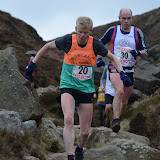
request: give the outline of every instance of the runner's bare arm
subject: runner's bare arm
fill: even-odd
[[[106,57],[109,59],[118,71],[120,74],[121,70],[122,72],[123,70],[122,66],[120,62],[115,55],[113,55],[109,50],[108,53]]]
[[[39,58],[46,54],[49,50],[57,48],[56,47],[55,41],[51,41],[51,42],[46,43],[38,52],[35,57],[32,61],[35,63],[38,63],[36,62],[40,59]]]

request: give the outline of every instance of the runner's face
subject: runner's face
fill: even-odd
[[[133,18],[133,16],[132,16],[130,11],[122,11],[121,16],[119,18],[121,24],[121,28],[124,32],[125,31],[129,32],[130,30],[131,25]]]
[[[78,25],[80,26],[76,26],[75,29],[77,33],[77,40],[78,44],[82,44],[82,45],[87,43],[89,35],[92,33],[92,30],[91,30],[87,28],[82,27],[84,26]]]

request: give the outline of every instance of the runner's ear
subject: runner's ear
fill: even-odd
[[[93,32],[93,29],[91,29],[90,34],[94,33]]]
[[[75,30],[77,33],[77,26],[75,26]]]

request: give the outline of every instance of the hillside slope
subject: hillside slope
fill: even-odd
[[[6,13],[2,11],[0,11],[0,19],[1,23],[0,30],[0,49],[4,49],[8,46],[12,46],[16,49],[17,57],[19,63],[19,67],[22,74],[24,75],[24,69],[27,64],[29,59],[29,55],[24,54],[30,50],[34,50],[38,51],[46,42],[44,42],[42,38],[39,36],[34,28],[22,21],[13,17],[8,13]],[[49,84],[57,86],[59,85],[59,81],[63,56],[64,53],[60,51],[56,50],[52,51],[54,52],[51,52],[38,63],[38,70],[36,73],[36,87],[41,87],[39,86],[45,87],[49,85]],[[134,16],[133,25],[137,26],[138,27],[143,31],[148,48],[150,48],[160,43],[160,36],[158,36],[158,33],[160,33],[160,8],[154,10],[152,10],[143,14]],[[102,36],[109,27],[120,23],[117,21],[108,24],[96,27],[93,30],[93,36],[98,39]],[[101,73],[96,72],[95,85],[98,85],[100,76],[101,76]],[[159,61],[155,62],[159,64]],[[150,59],[149,57],[148,60]]]
[[[0,47],[1,49],[5,49],[6,47],[10,45],[14,47],[19,48],[17,47],[23,48],[27,50],[38,49],[39,45],[41,45],[44,43],[42,39],[37,33],[37,32],[34,28],[22,21],[13,17],[8,13],[1,11],[0,12],[0,23],[1,21],[0,30]]]

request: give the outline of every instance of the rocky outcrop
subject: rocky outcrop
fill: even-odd
[[[160,155],[160,151],[152,148],[148,146],[149,144],[149,139],[145,137],[136,135],[128,132],[120,131],[118,134],[113,132],[112,131],[111,129],[103,128],[94,128],[88,140],[87,144],[87,148],[91,149],[92,147],[92,150],[88,150],[85,155],[86,159],[89,160],[94,159],[92,158],[99,160],[101,159],[106,160],[113,159],[117,160],[121,159],[126,160],[139,160],[143,159],[148,160],[152,159],[157,160]],[[92,154],[90,153],[97,152],[97,154],[100,150],[100,152],[97,157],[96,154]],[[108,151],[109,152],[104,152],[104,150]],[[92,156],[91,157],[91,158],[88,157]]]
[[[132,93],[129,100],[129,104],[130,104],[136,101],[141,98],[142,98],[142,94],[143,95],[141,91],[137,89],[133,89]]]
[[[18,134],[16,135],[21,135],[23,136],[25,132],[31,133],[34,137],[36,135],[37,131],[37,124],[35,120],[31,120],[23,122],[21,117],[18,112],[13,111],[9,111],[2,109],[0,111],[0,128],[1,130],[5,130],[7,133]]]
[[[0,129],[3,130],[4,130],[9,133],[12,133],[21,134],[19,135],[23,134],[24,134],[24,133],[21,127],[22,123],[22,120],[18,113],[13,111],[0,110]]]
[[[160,53],[160,44],[157,44],[155,45],[149,49],[149,52],[148,57],[147,57],[150,62],[160,67],[160,55],[159,57]]]
[[[15,52],[13,48],[8,48],[4,50],[0,50],[0,76],[1,74],[0,81],[0,94],[1,92],[0,101],[0,109],[5,109],[9,111],[13,111],[18,112],[21,117],[23,121],[31,119],[35,119],[41,117],[43,113],[43,110],[39,103],[39,99],[37,94],[35,90],[30,88],[30,84],[29,83],[25,78],[19,71],[19,69],[17,61]]]
[[[116,133],[112,132],[112,130],[105,127],[101,127],[99,128],[93,128],[91,129],[91,133],[88,140],[86,144],[86,148],[84,151],[84,159],[89,160],[94,160],[92,159],[99,160],[148,160],[152,159],[155,160],[159,160],[160,152],[160,151],[153,148],[149,147],[149,139],[145,137],[136,135],[128,132],[122,131],[118,133]],[[66,160],[66,153],[58,153],[52,154],[50,153],[47,160]]]
[[[52,142],[55,146],[56,147],[57,147],[59,151],[64,152],[65,150],[63,138],[63,132],[62,134],[61,130],[58,129],[53,122],[52,119],[47,118],[43,118],[42,121],[43,122],[39,125],[38,130],[40,134],[38,135],[45,137],[47,139],[49,139],[49,141],[52,145]]]
[[[135,84],[134,88],[139,90],[144,94],[145,94],[149,95],[153,93],[159,88],[160,88],[160,79],[155,76],[156,75],[160,74],[160,68],[156,66],[150,62],[141,58],[140,60],[139,58],[137,65],[136,64],[135,79]]]

